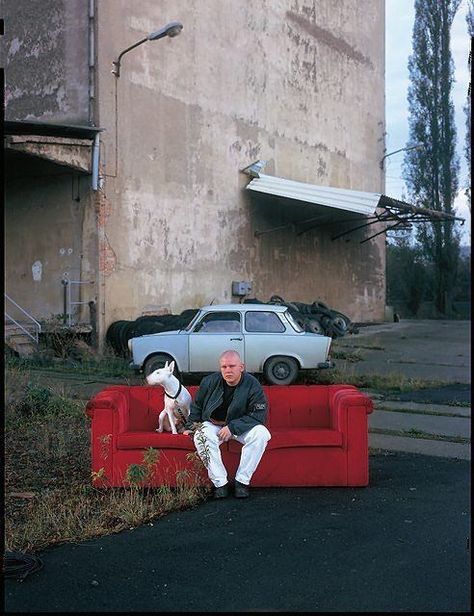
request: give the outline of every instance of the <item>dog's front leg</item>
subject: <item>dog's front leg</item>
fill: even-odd
[[[177,434],[178,433],[177,431],[174,414],[172,410],[169,413],[168,411],[168,416],[171,428],[171,430],[173,434]]]
[[[159,425],[157,429],[155,430],[158,432],[163,432],[163,429],[164,419],[167,413],[165,408],[160,412],[159,417]]]

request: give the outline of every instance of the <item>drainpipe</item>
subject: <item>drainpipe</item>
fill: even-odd
[[[95,134],[92,155],[92,190],[97,191],[99,188],[99,162],[100,142],[99,131]]]

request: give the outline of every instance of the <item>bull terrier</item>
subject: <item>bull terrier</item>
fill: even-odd
[[[169,365],[167,361],[164,367],[154,371],[147,376],[146,380],[149,385],[161,385],[164,389],[164,408],[159,415],[159,424],[156,432],[170,431],[174,434],[178,433],[176,426],[176,420],[179,415],[185,421],[189,415],[192,398],[188,391],[173,374],[175,363],[173,360]]]

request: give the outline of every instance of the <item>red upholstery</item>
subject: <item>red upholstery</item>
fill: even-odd
[[[351,385],[297,385],[293,386],[263,386],[269,405],[267,425],[272,435],[262,459],[252,479],[251,486],[364,486],[368,484],[368,439],[367,416],[374,409],[371,399]],[[102,475],[94,484],[98,486],[124,486],[127,467],[133,464],[142,464],[145,450],[151,447],[160,452],[155,474],[148,484],[155,486],[166,484],[173,486],[186,474],[201,482],[209,482],[205,469],[196,470],[193,441],[189,436],[155,432],[159,414],[163,408],[163,389],[159,387],[122,385],[105,388],[89,401],[86,411],[91,419],[91,438],[92,470]],[[234,439],[220,447],[231,480],[235,474],[239,462],[242,445]],[[187,386],[194,399],[198,386]]]

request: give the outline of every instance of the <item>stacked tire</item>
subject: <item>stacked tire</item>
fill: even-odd
[[[357,333],[355,325],[348,316],[338,311],[331,309],[324,303],[320,301],[315,301],[311,304],[307,304],[300,302],[287,302],[281,296],[273,295],[268,302],[263,302],[255,298],[244,300],[244,303],[274,304],[286,306],[293,317],[304,330],[310,332],[325,335],[334,338],[342,337],[348,333]]]
[[[148,334],[156,333],[181,329],[187,326],[199,309],[188,309],[177,315],[170,314],[160,315],[141,316],[134,320],[121,320],[113,322],[109,327],[106,333],[106,342],[116,355],[123,357],[129,357],[128,342],[131,338]]]

